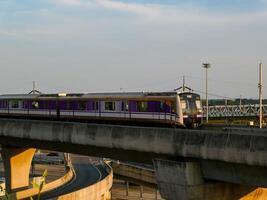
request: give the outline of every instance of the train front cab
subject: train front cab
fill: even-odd
[[[184,126],[188,127],[193,128],[200,126],[202,123],[202,111],[200,97],[199,95],[194,93],[188,92],[184,93],[180,93],[179,95],[180,99],[180,111],[182,118],[182,119]]]
[[[179,126],[185,126],[183,118],[183,113],[181,107],[181,103],[180,96],[177,92],[175,106],[176,106],[175,108],[175,112],[177,116],[175,121],[176,121],[175,123]]]

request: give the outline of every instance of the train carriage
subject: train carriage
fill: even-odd
[[[114,122],[133,123],[138,124],[138,123],[184,126],[197,126],[201,124],[202,113],[200,99],[199,95],[194,93],[161,92],[155,93],[142,92],[138,93],[100,93],[78,94],[39,94],[17,95],[0,95],[0,115],[5,116],[18,117],[45,118],[61,120],[78,120],[95,121]]]

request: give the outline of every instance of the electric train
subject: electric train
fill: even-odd
[[[67,94],[63,93],[59,94],[26,94],[18,95],[14,94],[8,95],[0,95],[0,117],[40,118],[71,121],[72,120],[83,120],[90,121],[120,123],[151,124],[190,127],[196,127],[202,124],[202,109],[200,95],[192,92],[184,92],[180,93],[176,92],[123,92],[121,93],[99,93],[77,94]]]

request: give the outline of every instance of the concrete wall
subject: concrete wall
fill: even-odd
[[[115,175],[121,177],[119,178],[124,178],[128,180],[132,180],[132,182],[138,184],[143,185],[147,185],[152,187],[156,187],[157,184],[155,176],[155,172],[154,169],[150,169],[139,166],[123,163],[111,162],[110,164],[113,169],[114,176]]]
[[[190,157],[202,159],[216,160],[228,162],[245,164],[250,165],[267,166],[267,134],[263,131],[257,129],[243,130],[227,130],[223,131],[215,130],[208,131],[168,128],[129,127],[125,126],[99,125],[80,123],[74,123],[52,122],[44,121],[0,119],[0,139],[4,136],[13,138],[20,138],[45,142],[47,143],[52,142],[81,145],[97,148],[97,151],[103,154],[108,154],[107,150],[117,149],[121,151],[128,150],[145,153],[163,154],[175,157]],[[0,140],[1,144],[4,140]],[[57,149],[56,145],[53,149]],[[58,150],[62,150],[59,146]]]
[[[154,164],[156,172],[156,178],[158,183],[158,187],[161,195],[164,199],[173,200],[232,200],[236,200],[256,188],[254,187],[228,183],[218,182],[208,182],[204,180],[200,164],[195,162],[178,162],[158,159],[154,159]]]

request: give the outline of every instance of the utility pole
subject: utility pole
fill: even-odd
[[[209,112],[208,101],[208,68],[212,67],[211,66],[210,63],[204,63],[203,62],[202,67],[206,69],[206,123],[208,123],[208,116]]]
[[[262,95],[263,97],[262,92],[263,83],[262,78],[262,62],[260,62],[259,67],[259,82],[258,86],[259,90],[259,128],[262,128]]]

